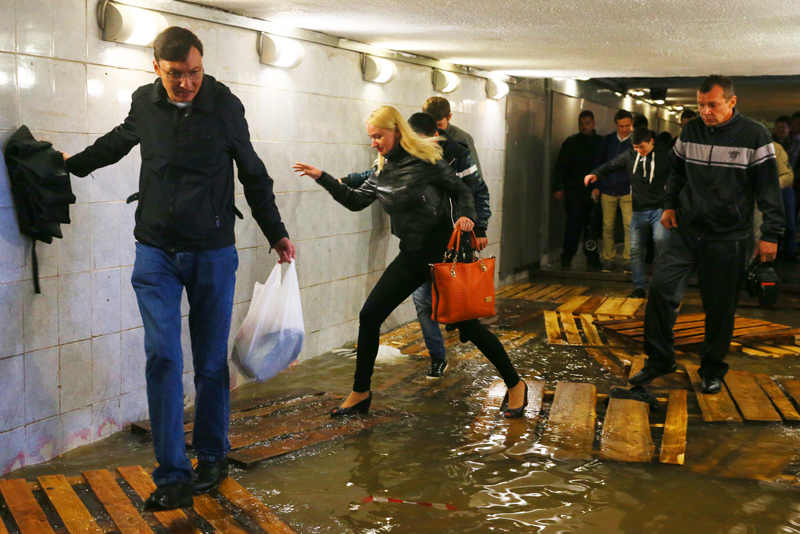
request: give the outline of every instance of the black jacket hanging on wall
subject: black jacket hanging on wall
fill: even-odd
[[[60,152],[53,149],[50,142],[36,140],[27,127],[23,125],[8,140],[4,152],[20,233],[32,238],[32,257],[33,277],[35,292],[40,293],[38,274],[38,262],[35,249],[36,240],[51,244],[54,237],[59,238],[63,237],[59,224],[70,224],[69,205],[77,202],[71,188],[70,177],[65,168],[63,157]]]

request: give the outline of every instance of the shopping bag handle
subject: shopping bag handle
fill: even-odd
[[[451,253],[457,253],[460,245],[460,239],[461,229],[458,227],[456,227],[453,232],[449,241],[446,254]],[[477,238],[474,231],[469,231],[470,242],[473,250],[478,250],[478,245]]]

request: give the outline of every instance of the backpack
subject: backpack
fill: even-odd
[[[37,294],[41,293],[39,285],[38,264],[35,248],[36,240],[51,244],[54,238],[63,238],[60,225],[70,223],[69,206],[77,201],[71,189],[70,176],[66,169],[62,154],[53,149],[50,142],[36,140],[27,127],[23,125],[8,140],[4,152],[20,233],[32,238],[32,262],[34,289]]]

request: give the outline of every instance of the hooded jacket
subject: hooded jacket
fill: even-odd
[[[471,189],[474,199],[476,215],[474,231],[477,237],[485,237],[491,215],[490,200],[490,194],[479,170],[471,155],[471,151],[467,145],[456,141],[446,136],[444,130],[439,130],[438,144],[443,148],[443,158],[456,172],[456,176],[462,180]],[[376,169],[373,165],[371,169],[357,173],[351,173],[341,181],[352,188],[356,189],[362,185]]]
[[[352,211],[361,211],[377,200],[391,219],[392,233],[401,240],[401,247],[409,251],[443,252],[453,228],[449,196],[456,201],[456,218],[466,217],[474,221],[476,217],[471,190],[455,174],[454,170],[443,159],[431,164],[410,155],[398,144],[386,158],[382,170],[375,170],[359,188],[354,189],[324,172],[317,182],[327,190],[335,200]]]
[[[629,150],[632,149],[632,140],[630,134],[624,141],[620,141],[618,134],[616,132],[603,136],[595,158],[595,167],[599,167],[605,163],[610,161]],[[631,193],[630,182],[627,172],[623,170],[608,174],[604,178],[597,181],[595,187],[599,189],[602,194],[612,196],[624,196]]]
[[[136,145],[140,143],[142,159],[134,235],[139,242],[171,252],[209,250],[235,244],[234,226],[235,216],[241,216],[234,204],[233,161],[238,167],[238,176],[254,217],[272,246],[288,235],[275,202],[273,181],[252,146],[242,103],[227,87],[209,75],[204,75],[201,87],[189,107],[180,108],[170,103],[160,78],[153,83],[141,87],[133,93],[131,108],[124,122],[83,151],[67,160],[67,170],[81,178],[98,168],[116,163]]]
[[[763,214],[761,240],[777,243],[783,232],[785,224],[783,204],[780,190],[775,152],[769,132],[763,125],[742,115],[734,108],[732,117],[722,125],[709,127],[698,117],[685,125],[669,158],[671,169],[663,208],[676,210],[678,230],[694,237],[716,240],[745,240],[751,233],[755,203]]]
[[[590,173],[597,176],[599,180],[612,173],[624,170],[628,174],[631,186],[633,211],[646,211],[660,209],[664,198],[669,174],[669,147],[657,144],[647,156],[643,157],[634,149],[628,151]]]

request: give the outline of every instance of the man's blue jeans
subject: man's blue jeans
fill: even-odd
[[[227,363],[227,347],[230,328],[238,256],[235,246],[206,251],[179,253],[168,253],[158,248],[136,243],[136,255],[132,278],[145,331],[146,383],[154,450],[158,466],[152,474],[156,486],[172,483],[190,483],[194,472],[186,454],[184,426],[183,359],[181,344],[181,296],[185,287],[190,307],[189,324],[193,359],[196,394],[193,446],[199,460],[217,461],[225,458],[231,448],[227,437],[229,420],[229,371]]]
[[[658,260],[663,244],[669,233],[661,224],[662,209],[641,211],[634,211],[631,218],[630,228],[631,244],[631,268],[633,285],[635,289],[646,289],[645,274],[645,259],[647,246],[648,228],[652,228],[655,247],[654,263]]]
[[[416,309],[418,318],[426,345],[428,349],[431,359],[435,359],[444,360],[446,357],[446,351],[442,334],[438,323],[432,319],[432,286],[431,282],[427,282],[412,293],[412,298]]]

